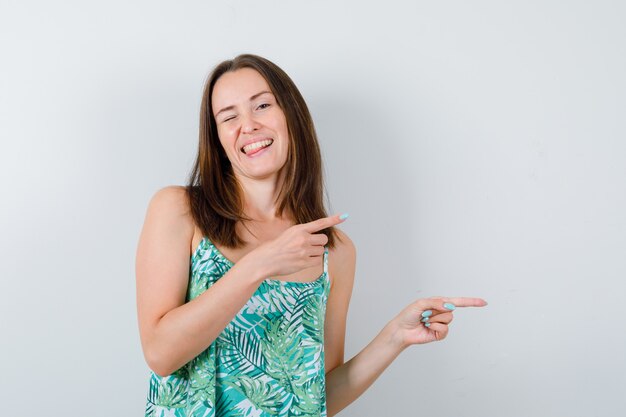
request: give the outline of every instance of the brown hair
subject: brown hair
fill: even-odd
[[[225,72],[232,72],[242,68],[251,68],[263,75],[285,116],[289,135],[288,157],[283,168],[284,182],[277,198],[277,216],[281,218],[284,212],[292,213],[296,224],[305,223],[328,216],[323,203],[324,187],[320,149],[310,112],[301,94],[289,76],[275,64],[265,58],[251,54],[241,54],[230,60],[226,60],[218,64],[209,75],[205,85],[201,104],[198,153],[186,187],[192,217],[205,236],[215,243],[237,248],[245,243],[236,232],[236,222],[242,220],[252,220],[243,214],[242,190],[235,177],[232,166],[219,140],[216,123],[212,110],[212,94],[215,83]],[[319,231],[328,236],[328,247],[334,248],[337,231],[333,226]]]

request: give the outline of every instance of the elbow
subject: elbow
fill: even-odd
[[[169,368],[157,366],[149,364],[148,365],[153,374],[157,375],[159,377],[164,378],[171,375],[173,373]]]
[[[141,339],[143,352],[145,361],[148,366],[153,373],[160,377],[166,377],[176,372],[182,365],[176,361],[177,353],[174,346],[161,338],[157,334],[155,330],[151,333],[145,336]]]
[[[155,349],[145,349],[144,356],[147,364],[151,371],[155,374],[160,377],[166,377],[172,374],[177,369],[173,369],[172,362],[168,363],[166,356],[160,353],[155,351]]]

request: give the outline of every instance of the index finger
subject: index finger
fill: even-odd
[[[451,311],[448,309],[444,306],[444,303],[450,303],[454,305],[454,307],[482,307],[488,304],[486,301],[480,298],[464,297],[432,297],[424,299],[418,300],[418,304],[421,308],[426,309],[434,309],[440,311]]]
[[[343,222],[347,218],[347,213],[342,216],[346,216],[344,219],[340,219],[342,215],[335,214],[335,215],[323,218],[318,219],[307,223],[303,223],[302,225],[305,231],[312,233],[335,225]]]
[[[440,297],[441,301],[445,303],[452,303],[456,307],[482,307],[488,304],[484,299],[471,297]]]

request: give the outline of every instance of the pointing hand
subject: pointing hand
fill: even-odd
[[[458,297],[429,297],[431,298],[420,299],[410,304],[401,311],[392,321],[396,330],[397,341],[403,348],[415,344],[422,344],[442,340],[447,336],[449,324],[453,319],[453,315],[452,311],[459,307],[482,307],[488,304],[486,301],[480,298]]]

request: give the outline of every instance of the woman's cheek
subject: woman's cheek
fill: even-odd
[[[236,132],[237,130],[235,126],[234,125],[225,129],[226,131],[225,133],[227,138],[232,139],[236,137]]]
[[[219,138],[221,138],[224,143],[228,143],[232,142],[234,133],[234,129],[230,128],[220,127],[218,127],[217,131]]]

